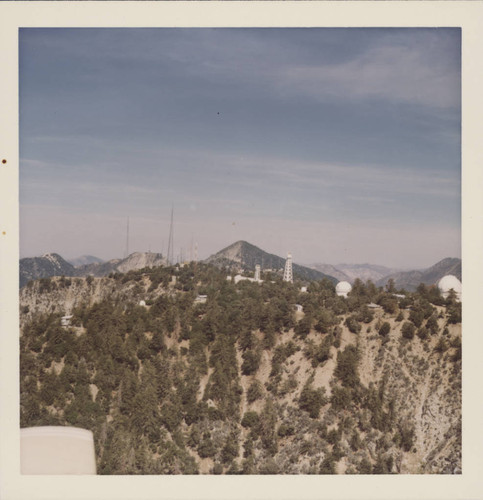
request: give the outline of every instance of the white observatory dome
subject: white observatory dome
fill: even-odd
[[[336,286],[336,294],[339,296],[347,297],[348,293],[352,290],[352,287],[350,283],[346,281],[340,281]]]
[[[451,289],[453,289],[456,293],[457,299],[461,301],[462,285],[458,278],[452,275],[445,275],[438,283],[438,287],[443,297],[443,298],[447,298]]]

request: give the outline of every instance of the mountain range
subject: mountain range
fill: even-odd
[[[341,281],[353,282],[358,278],[365,282],[370,279],[378,286],[385,286],[389,279],[393,279],[396,288],[414,291],[420,283],[434,286],[444,275],[451,274],[461,280],[461,258],[446,258],[426,269],[405,271],[372,264],[342,264],[334,265],[318,263],[309,267],[293,263],[293,273],[296,278],[309,281],[327,278],[334,283]],[[161,253],[143,252],[136,252],[123,259],[113,259],[105,262],[93,256],[83,256],[68,262],[56,253],[49,253],[39,257],[20,259],[20,288],[30,280],[53,276],[86,276],[91,275],[99,277],[115,272],[123,273],[148,267],[156,267],[167,263],[166,259]],[[207,258],[204,262],[220,268],[226,268],[234,271],[243,270],[253,271],[258,263],[265,270],[270,269],[278,273],[284,268],[285,258],[266,252],[258,247],[245,241],[238,241]]]
[[[20,259],[19,270],[20,288],[26,285],[28,281],[41,278],[55,276],[61,276],[78,277],[91,275],[97,277],[106,276],[112,273],[118,272],[123,273],[133,270],[137,270],[147,267],[155,267],[166,264],[166,260],[160,253],[144,252],[135,252],[123,259],[114,259],[104,262],[96,257],[90,256],[74,259],[70,262],[75,262],[79,261],[90,262],[76,267],[56,253],[49,253],[39,257]]]
[[[444,275],[453,275],[461,281],[462,277],[461,259],[455,258],[445,258],[427,269],[393,273],[383,277],[375,282],[376,286],[385,286],[389,279],[394,279],[394,284],[397,289],[404,289],[410,291],[414,291],[419,284],[423,283],[427,285],[432,285],[437,283]]]

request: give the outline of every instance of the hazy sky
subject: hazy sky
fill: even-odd
[[[170,212],[174,205],[174,253],[189,255],[192,241],[197,242],[202,259],[241,238],[281,257],[291,250],[295,263],[371,263],[407,267],[428,267],[444,257],[460,257],[461,197],[460,29],[22,29],[20,33],[20,174],[21,258],[55,251],[68,259],[88,253],[106,259],[123,256],[126,248],[126,220],[130,218],[130,250],[167,252]]]

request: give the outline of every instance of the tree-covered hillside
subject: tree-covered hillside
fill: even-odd
[[[21,290],[20,382],[22,427],[41,425],[73,425],[94,431],[99,474],[211,474],[461,473],[461,306],[452,296],[443,301],[437,289],[423,286],[403,299],[384,289],[357,280],[347,300],[336,295],[332,281],[312,282],[305,293],[300,291],[300,283],[288,284],[276,278],[259,283],[229,281],[224,272],[212,266],[193,263],[181,268],[161,267],[98,278],[47,278],[31,282]],[[73,314],[63,327],[61,317]]]

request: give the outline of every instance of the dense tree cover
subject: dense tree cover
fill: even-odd
[[[330,280],[309,283],[307,293],[300,292],[300,283],[266,282],[259,284],[242,281],[235,285],[222,270],[195,263],[182,267],[145,269],[103,278],[123,292],[89,304],[87,300],[74,308],[70,326],[61,326],[62,312],[37,313],[24,305],[21,312],[25,319],[20,340],[21,425],[72,425],[94,430],[99,474],[199,474],[200,459],[212,460],[211,473],[245,474],[290,472],[296,458],[287,459],[289,464],[281,468],[280,456],[286,456],[289,444],[294,457],[311,457],[308,473],[336,473],[337,463],[351,451],[363,453],[363,436],[378,435],[377,454],[371,460],[362,454],[351,459],[357,473],[390,473],[393,469],[390,445],[408,453],[414,443],[414,423],[397,415],[395,397],[388,392],[385,381],[365,388],[360,379],[360,353],[357,339],[373,330],[382,348],[391,335],[402,339],[401,345],[416,341],[424,343],[441,334],[441,325],[452,325],[461,321],[461,304],[451,296],[444,302],[434,288],[423,287],[401,299],[395,296],[391,286],[385,289],[357,280],[348,299],[337,296]],[[452,363],[461,363],[461,344],[447,335],[440,338],[433,351],[441,357],[450,349]],[[40,280],[38,291],[44,294],[76,286],[75,282],[62,278]],[[334,364],[330,396],[314,380],[315,370]],[[287,370],[302,359],[307,363],[308,379],[301,379],[297,370]],[[299,318],[295,313],[295,304],[302,304],[304,313]],[[381,305],[378,314],[368,307],[369,302]],[[195,300],[198,294],[208,296],[205,303]],[[258,380],[262,366],[268,381]],[[86,280],[86,286],[93,290],[94,279]],[[338,422],[329,431],[327,422]],[[308,432],[314,439],[302,438]],[[148,306],[138,305],[141,298]]]

